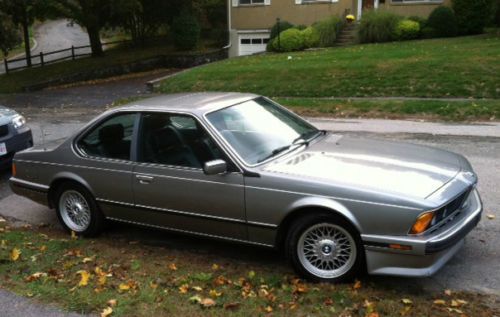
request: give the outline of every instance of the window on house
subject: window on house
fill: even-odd
[[[264,4],[264,0],[239,0],[240,5],[244,5],[259,4]]]

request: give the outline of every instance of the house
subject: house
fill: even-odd
[[[271,27],[276,23],[277,18],[298,25],[310,25],[329,16],[344,16],[348,14],[354,14],[359,20],[365,10],[387,10],[403,16],[410,16],[414,15],[427,17],[434,8],[440,5],[450,5],[452,0],[228,0],[230,36],[232,44],[228,55],[233,56],[247,55],[265,51]]]

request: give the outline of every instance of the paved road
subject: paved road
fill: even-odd
[[[89,45],[89,39],[87,34],[77,23],[69,27],[68,20],[63,19],[48,21],[38,26],[35,31],[35,37],[37,45],[32,51],[32,63],[40,63],[39,54],[58,50],[70,48],[72,46],[82,46]],[[64,57],[71,56],[71,52],[64,52],[45,56],[44,61],[46,62]],[[16,67],[26,66],[26,60],[10,63],[9,64],[9,68],[18,68]],[[90,48],[76,50],[76,53],[81,54],[90,53]],[[5,72],[3,62],[0,66],[0,74]]]

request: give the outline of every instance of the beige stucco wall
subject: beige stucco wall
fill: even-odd
[[[404,16],[419,16],[427,18],[432,11],[438,6],[443,5],[451,6],[451,0],[443,0],[442,3],[429,3],[423,4],[407,3],[409,4],[392,3],[391,0],[386,0],[386,4],[380,4],[379,9],[381,10],[385,10]]]
[[[325,3],[295,4],[295,0],[272,0],[271,5],[265,6],[261,5],[232,7],[232,28],[240,30],[261,29],[270,29],[276,22],[277,18],[299,25],[310,25],[315,22],[330,16],[339,16],[343,15],[346,9],[351,9],[352,5],[355,0],[341,0],[335,3]]]

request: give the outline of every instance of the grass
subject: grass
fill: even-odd
[[[379,44],[358,45],[344,48],[335,48],[317,51],[281,54],[269,54],[231,59],[209,65],[186,72],[165,81],[161,84],[160,91],[167,93],[189,91],[234,91],[251,92],[274,97],[341,97],[366,96],[449,97],[500,98],[500,35],[489,34],[480,36],[425,40]]]
[[[366,100],[298,98],[276,98],[277,101],[299,114],[307,116],[331,116],[341,118],[377,118],[400,119],[423,119],[445,121],[487,121],[498,120],[500,117],[500,100],[454,101],[428,100]]]
[[[0,93],[13,93],[20,92],[23,87],[34,84],[51,80],[81,72],[106,68],[106,67],[125,64],[175,52],[173,48],[170,44],[159,44],[140,48],[118,46],[106,51],[104,56],[96,58],[82,58],[75,61],[65,61],[48,65],[43,67],[38,67],[10,73],[7,75],[0,75]]]
[[[493,316],[497,313],[487,303],[487,296],[470,293],[448,291],[435,293],[410,290],[406,286],[399,289],[391,289],[366,280],[341,285],[308,283],[297,278],[286,267],[257,262],[249,263],[235,259],[204,253],[202,245],[196,249],[153,247],[122,239],[102,237],[94,240],[74,239],[57,231],[46,229],[7,229],[2,229],[0,240],[0,287],[45,303],[54,303],[68,310],[84,313],[99,313],[108,307],[113,310],[112,316],[193,316],[207,315],[251,316],[275,314],[285,316],[289,315],[308,316],[458,316],[462,314],[469,316]]]

